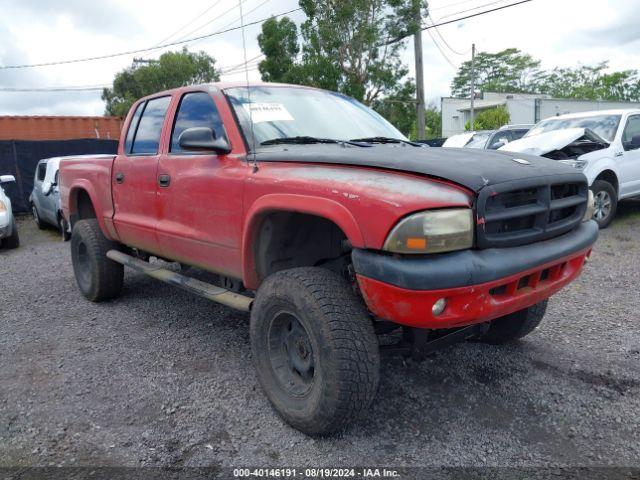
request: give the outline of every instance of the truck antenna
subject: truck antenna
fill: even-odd
[[[239,9],[241,25],[243,49],[244,57],[245,77],[249,109],[249,117],[251,132],[251,153],[253,156],[253,171],[254,173],[258,171],[258,167],[255,149],[256,147],[256,143],[252,111],[253,111],[251,99],[251,92],[249,82],[249,76],[247,54],[245,34],[243,11],[242,6],[243,0],[239,0]]]

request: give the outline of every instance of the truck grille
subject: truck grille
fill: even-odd
[[[506,247],[527,244],[561,235],[573,229],[581,222],[587,208],[588,188],[586,181],[552,181],[541,183],[539,178],[522,182],[512,182],[485,187],[479,194],[477,206],[477,229],[476,242],[478,248]]]

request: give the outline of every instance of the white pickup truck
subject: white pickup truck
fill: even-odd
[[[546,119],[538,123],[522,139],[511,142],[500,149],[512,152],[533,154],[555,159],[581,170],[586,176],[595,198],[595,209],[594,218],[601,228],[606,228],[614,218],[619,200],[640,195],[640,110],[607,110],[564,115]]]

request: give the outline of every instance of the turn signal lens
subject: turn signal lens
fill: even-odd
[[[463,208],[419,212],[400,221],[388,236],[384,246],[384,250],[396,253],[418,254],[446,252],[471,248],[473,244],[473,213],[471,209]]]
[[[7,208],[5,204],[3,203],[5,202],[0,201],[0,213],[6,212],[7,210]]]

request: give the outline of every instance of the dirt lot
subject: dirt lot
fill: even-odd
[[[19,221],[23,247],[14,251],[0,251],[0,467],[41,465],[166,466],[385,466],[582,466],[609,465],[640,466],[640,202],[623,203],[618,220],[603,233],[581,279],[551,300],[547,316],[539,330],[517,345],[501,347],[467,343],[440,352],[422,363],[395,358],[383,359],[380,391],[368,420],[333,439],[312,440],[283,424],[260,391],[251,363],[247,317],[129,271],[122,298],[99,306],[85,301],[76,290],[69,255],[69,244],[62,244],[54,231],[38,231],[28,217]]]

